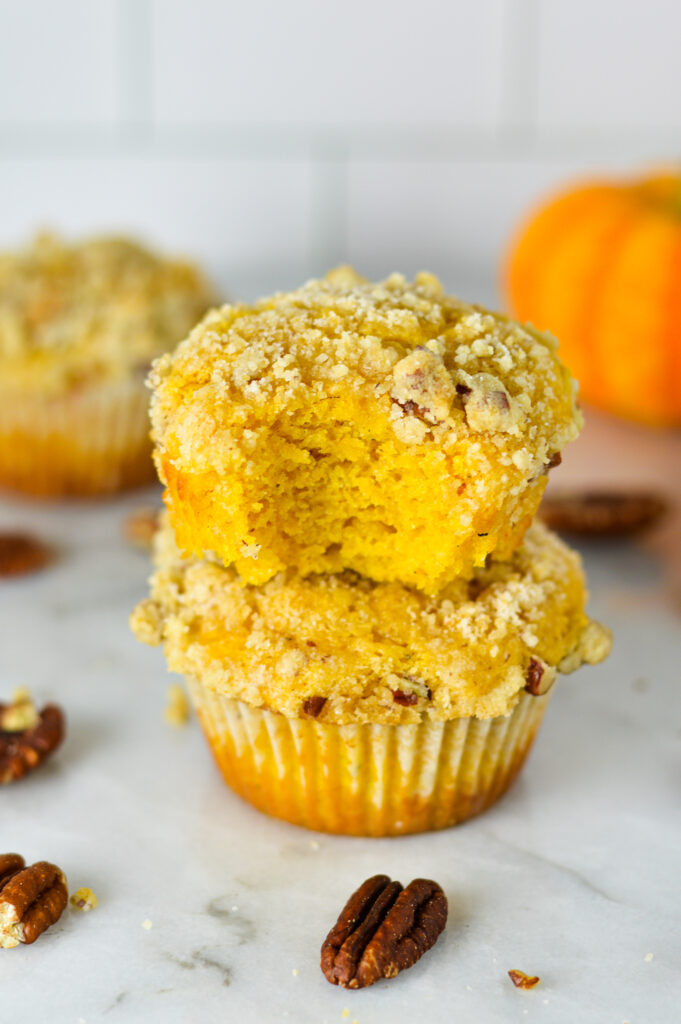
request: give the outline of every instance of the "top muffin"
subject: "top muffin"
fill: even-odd
[[[38,235],[31,245],[20,251],[0,253],[0,381],[3,386],[26,388],[51,393],[96,380],[120,378],[147,371],[152,359],[178,342],[211,304],[211,291],[196,269],[188,263],[162,259],[129,240],[112,237],[96,238],[70,246],[53,235]]]
[[[237,305],[210,312],[173,353],[154,363],[152,413],[155,457],[178,544],[186,554],[211,554],[235,568],[246,583],[261,584],[286,567],[303,575],[351,569],[376,581],[397,581],[434,594],[457,576],[468,576],[492,552],[504,559],[519,545],[542,496],[547,470],[582,426],[572,379],[557,357],[555,339],[446,295],[436,277],[422,273],[410,284],[398,274],[376,285],[344,267],[291,293],[278,294],[251,307]]]

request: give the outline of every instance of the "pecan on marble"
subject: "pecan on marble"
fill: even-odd
[[[59,868],[45,861],[38,862],[29,867],[24,866],[23,858],[12,854],[0,856],[0,873],[4,861],[12,860],[17,869],[0,874],[0,948],[13,948],[21,944],[31,944],[51,925],[58,920],[67,904],[68,895],[65,876]]]
[[[26,866],[24,859],[21,855],[13,853],[0,854],[0,891],[8,879]]]
[[[40,541],[30,535],[16,532],[0,532],[0,578],[25,575],[43,568],[52,560],[53,554],[52,550]]]
[[[37,715],[37,722],[25,728],[14,729],[8,727],[12,721],[15,705],[0,703],[0,785],[18,780],[33,770],[53,752],[62,742],[65,730],[63,714],[59,706],[48,704]]]
[[[539,515],[546,525],[557,531],[598,537],[623,536],[636,533],[653,525],[664,516],[669,506],[662,496],[648,492],[631,490],[609,491],[586,490],[582,491],[553,491],[546,495],[540,506]]]
[[[366,987],[383,978],[392,978],[417,962],[424,953],[434,945],[445,926],[447,918],[447,899],[441,887],[435,882],[424,879],[415,879],[405,888],[385,875],[376,875],[365,881],[347,902],[336,923],[323,943],[321,953],[321,969],[329,982],[351,990]]]

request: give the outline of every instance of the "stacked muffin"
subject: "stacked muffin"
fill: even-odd
[[[422,273],[410,284],[397,274],[376,285],[343,268],[294,292],[210,313],[173,354],[154,364],[152,414],[156,464],[166,488],[167,515],[158,537],[151,597],[133,613],[133,629],[144,642],[163,644],[170,669],[185,674],[204,729],[227,783],[262,810],[308,827],[351,834],[398,834],[451,825],[481,811],[507,789],[525,760],[558,673],[603,659],[609,648],[608,632],[586,618],[584,580],[578,556],[533,519],[550,469],[581,426],[573,382],[555,354],[554,339],[447,296],[436,278]]]
[[[51,235],[41,235],[23,250],[0,254],[0,487],[43,496],[90,495],[109,493],[153,479],[148,432],[148,398],[143,384],[153,358],[175,346],[213,301],[212,293],[198,271],[187,263],[165,260],[124,238],[97,238],[70,245]]]

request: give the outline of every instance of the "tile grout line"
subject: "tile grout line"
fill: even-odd
[[[182,124],[158,131],[146,118],[138,124],[139,131],[111,135],[111,131],[94,124],[59,126],[38,123],[22,128],[0,121],[0,159],[105,159],[110,158],[164,160],[305,160],[331,163],[339,159],[406,162],[462,160],[466,162],[527,160],[531,162],[612,157],[636,146],[663,146],[677,129],[673,125],[650,128],[641,125],[623,129],[599,128],[562,130],[546,128],[536,133],[531,147],[520,138],[515,127],[496,137],[451,126],[407,126],[397,131],[376,126],[341,126],[336,139],[318,143],[318,125],[275,126],[211,125],[198,131]]]

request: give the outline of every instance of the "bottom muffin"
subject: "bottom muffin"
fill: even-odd
[[[261,587],[244,584],[234,570],[206,560],[181,558],[167,523],[158,534],[151,598],[141,603],[131,617],[135,634],[146,643],[163,644],[170,669],[185,674],[202,725],[225,779],[233,789],[263,811],[310,828],[347,834],[393,835],[447,827],[481,812],[508,788],[522,766],[543,716],[557,673],[602,660],[610,650],[609,632],[586,617],[584,580],[579,557],[540,524],[533,525],[512,560],[477,570],[472,580],[456,580],[433,598],[398,584],[371,582],[352,573],[302,578],[285,572]]]

